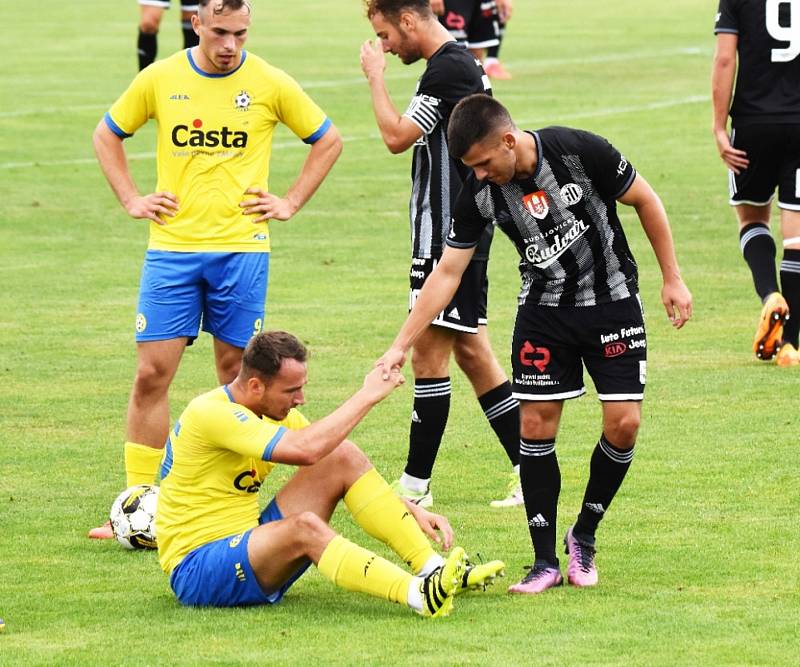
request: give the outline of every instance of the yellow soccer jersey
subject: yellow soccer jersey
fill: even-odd
[[[258,491],[263,481],[275,465],[270,460],[273,449],[287,429],[301,429],[310,423],[295,409],[281,422],[260,418],[243,406],[234,402],[226,386],[220,387],[194,399],[184,411],[170,433],[164,458],[156,523],[160,564],[166,573],[170,573],[186,554],[203,544],[248,530],[258,525],[259,513]]]
[[[251,216],[244,216],[239,205],[250,186],[268,190],[269,162],[274,128],[280,121],[306,143],[314,143],[329,129],[330,120],[289,75],[253,55],[243,51],[241,65],[231,73],[215,75],[202,72],[193,61],[190,49],[155,63],[141,71],[105,116],[105,122],[114,133],[123,138],[130,136],[150,119],[157,120],[157,191],[170,191],[178,197],[179,211],[175,217],[163,216],[165,226],[151,222],[149,248],[175,251],[264,252],[269,250],[268,223],[253,224]]]

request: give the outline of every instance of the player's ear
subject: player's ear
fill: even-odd
[[[511,130],[503,133],[501,140],[504,146],[509,150],[513,150],[517,142],[515,134]]]
[[[198,12],[191,15],[191,24],[194,32],[199,36],[200,20]]]

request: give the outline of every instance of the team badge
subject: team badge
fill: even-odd
[[[538,191],[536,192],[527,194],[522,197],[523,204],[528,212],[534,217],[540,220],[544,219],[547,215],[549,211],[549,206],[546,194],[542,191]]]
[[[246,91],[242,90],[234,97],[234,105],[237,110],[244,111],[248,110],[252,101],[250,94]]]
[[[566,206],[573,206],[579,202],[583,195],[583,191],[581,187],[574,183],[568,183],[561,188],[560,193],[560,197]]]
[[[135,328],[138,333],[142,333],[146,328],[147,324],[145,316],[141,313],[138,313],[136,319]]]

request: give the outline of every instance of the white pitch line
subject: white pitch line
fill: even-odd
[[[581,64],[581,65],[657,58],[680,56],[710,55],[710,48],[695,46],[685,46],[653,51],[601,54],[594,56],[535,60],[505,63],[512,69],[525,70],[534,68],[538,71],[545,67],[556,67],[564,65]],[[49,114],[91,111],[103,112],[109,109],[110,102],[102,103],[43,108],[0,112],[0,118],[11,118]],[[308,90],[366,84],[364,76],[355,76],[340,79],[301,81],[302,87]],[[401,80],[418,78],[420,72],[415,69],[386,73],[386,80]]]
[[[708,102],[709,95],[695,95],[687,97],[667,100],[663,100],[637,105],[604,108],[582,112],[560,115],[555,121],[582,119],[634,113]],[[6,169],[42,167],[73,166],[96,163],[96,159],[87,157],[67,160],[19,162],[12,162],[0,163],[0,170]],[[273,144],[273,149],[295,149],[307,147],[300,140],[288,142],[277,142]],[[344,136],[343,141],[347,143],[377,139],[380,137],[376,132],[365,135]],[[129,161],[134,161],[155,158],[156,152],[131,154],[127,156]],[[537,124],[544,124],[541,117],[532,119],[524,118],[516,122],[520,125]]]

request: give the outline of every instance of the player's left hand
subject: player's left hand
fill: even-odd
[[[676,278],[669,282],[665,282],[662,288],[661,297],[669,319],[674,327],[678,329],[682,327],[692,316],[692,295],[681,278]]]
[[[254,223],[258,223],[273,219],[283,221],[288,220],[296,213],[297,209],[289,199],[279,197],[255,187],[251,187],[245,191],[245,195],[254,195],[254,197],[249,197],[242,200],[239,205],[243,210],[244,215],[258,216],[251,221]]]
[[[496,4],[498,15],[501,21],[505,23],[510,19],[513,12],[513,5],[512,0],[497,0]]]
[[[446,517],[429,511],[409,501],[404,499],[404,502],[424,533],[445,551],[449,550],[453,543],[454,535],[453,531]]]
[[[379,38],[375,40],[368,40],[363,43],[360,50],[360,61],[362,70],[369,81],[376,76],[382,76],[386,66],[385,56],[383,49],[382,41]]]

